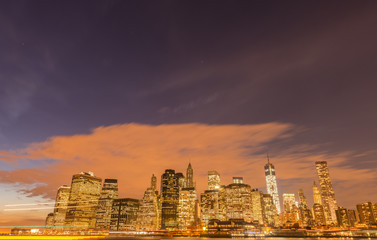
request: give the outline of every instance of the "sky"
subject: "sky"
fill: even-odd
[[[0,226],[43,224],[49,209],[28,211],[9,211],[9,204],[45,202],[53,202],[58,186],[70,183],[72,175],[84,171],[91,171],[101,178],[118,178],[120,187],[120,197],[141,198],[152,174],[159,176],[169,167],[183,173],[190,161],[194,169],[194,176],[199,193],[207,188],[207,170],[218,170],[223,184],[230,184],[232,176],[241,176],[250,187],[265,190],[264,167],[267,148],[277,174],[280,193],[297,193],[302,187],[311,204],[313,180],[317,180],[314,162],[320,160],[328,161],[338,205],[354,209],[357,203],[368,201],[376,202],[377,105],[377,1],[149,1],[37,1],[5,0],[0,3]]]

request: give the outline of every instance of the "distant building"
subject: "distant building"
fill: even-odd
[[[193,188],[195,187],[193,177],[193,169],[191,165],[191,163],[189,163],[186,173],[186,182],[185,187],[188,188]]]
[[[313,206],[313,214],[315,223],[317,226],[321,226],[326,225],[326,221],[323,206],[321,204],[315,203]]]
[[[337,223],[336,212],[334,211],[338,208],[337,203],[335,198],[335,194],[333,188],[330,177],[329,172],[328,166],[326,161],[318,161],[314,164],[316,164],[316,168],[319,180],[322,198],[324,212],[325,214],[326,222],[328,225],[335,224]]]
[[[64,185],[58,188],[54,210],[54,221],[53,225],[55,225],[55,229],[53,230],[60,231],[61,231],[65,229],[64,227],[65,223],[66,214],[69,201],[70,192],[71,188],[68,186]]]
[[[156,189],[156,178],[153,174],[151,180],[151,186],[145,191],[143,199],[140,202],[140,206],[138,211],[137,220],[137,227],[136,227],[138,231],[154,231],[159,229],[159,213],[158,204],[159,206],[158,197],[158,192]]]
[[[54,224],[54,213],[49,213],[46,218],[45,223],[45,230],[46,232],[50,232],[54,230],[55,230],[53,226]]]
[[[313,192],[313,197],[314,203],[316,203],[322,205],[322,201],[320,192],[318,186],[317,187],[315,180],[313,183],[313,188],[312,186]]]
[[[253,217],[254,221],[258,221],[259,224],[263,225],[265,222],[264,205],[263,196],[263,192],[258,190],[259,189],[252,189],[251,193],[252,203],[252,207]]]
[[[136,229],[137,219],[137,215],[140,204],[140,202],[138,199],[126,198],[122,198],[120,199],[114,199],[111,212],[110,229],[112,231],[135,231]]]
[[[313,219],[312,214],[308,206],[307,202],[307,198],[306,198],[302,189],[300,189],[299,192],[299,201],[300,199],[299,208],[299,214],[300,222],[302,226],[307,227],[313,225]]]
[[[179,173],[175,173],[175,171],[171,169],[167,169],[163,175],[162,173],[161,182],[161,229],[174,230],[178,229],[178,213],[179,195],[180,183],[180,179],[184,179],[183,174]]]
[[[178,217],[178,222],[179,230],[185,230],[194,228],[195,218],[196,203],[197,197],[195,188],[191,187],[193,188],[183,188],[179,193]]]
[[[291,225],[299,222],[299,213],[297,205],[296,206],[295,194],[284,193],[283,196],[283,206],[284,212],[280,214],[281,218],[281,222],[286,225]]]
[[[201,210],[201,221],[203,226],[207,226],[210,219],[219,219],[219,190],[206,190],[205,192],[201,194],[200,208]]]
[[[79,174],[73,175],[72,179],[71,188],[68,204],[68,209],[66,215],[66,225],[73,226],[68,229],[70,230],[77,231],[83,231],[91,229],[94,229],[96,220],[96,212],[101,190],[102,179],[94,176],[92,172],[86,173],[83,172]]]
[[[337,218],[338,226],[341,227],[347,228],[352,226],[351,223],[349,215],[349,211],[346,209],[342,207],[338,207],[337,211],[336,209],[336,214]]]
[[[263,194],[263,201],[264,213],[266,222],[265,223],[269,226],[273,227],[277,227],[279,225],[277,221],[276,221],[278,216],[276,207],[273,202],[273,200],[270,194]]]
[[[111,213],[112,206],[113,202],[113,200],[118,198],[118,183],[117,179],[105,179],[104,182],[101,192],[97,209],[96,222],[96,229],[99,230],[109,230],[110,225]]]
[[[373,204],[370,202],[364,202],[366,203],[358,204],[356,206],[358,212],[360,223],[362,223],[368,225],[372,225],[376,224],[376,218]]]
[[[267,157],[268,163],[264,166],[266,181],[266,183],[267,193],[271,195],[277,210],[278,214],[282,213],[281,212],[280,203],[277,183],[275,169],[274,165],[270,163],[268,154]]]
[[[222,187],[219,192],[219,220],[239,219],[243,219],[247,222],[252,222],[253,220],[252,200],[251,193],[251,189],[250,185],[245,184],[241,183],[234,183],[227,186]],[[240,179],[238,179],[233,182],[240,182]]]
[[[219,173],[215,171],[208,171],[208,190],[219,190],[221,186],[221,182]]]

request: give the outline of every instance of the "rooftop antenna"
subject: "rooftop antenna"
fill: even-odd
[[[268,164],[270,164],[269,157],[269,151],[268,146],[266,146],[267,150],[267,154],[266,152],[267,156]]]

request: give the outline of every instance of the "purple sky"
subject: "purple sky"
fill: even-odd
[[[334,164],[340,167],[362,171],[376,169],[377,121],[377,1],[50,1],[4,1],[0,2],[0,150],[6,151],[26,148],[33,143],[43,142],[54,136],[70,136],[76,134],[88,134],[97,127],[129,123],[152,125],[193,123],[213,125],[254,125],[274,122],[295,125],[294,137],[279,139],[272,138],[265,144],[269,146],[272,159],[278,163],[285,149],[304,144],[306,155],[336,155],[347,153],[347,158]],[[24,159],[14,163],[0,161],[1,171],[10,172],[19,169],[37,169],[47,163]],[[301,181],[292,175],[292,179],[281,179],[282,188]],[[334,181],[336,190],[346,188]],[[352,201],[363,201],[365,195]],[[66,173],[68,178],[75,172]],[[1,181],[9,184],[10,179]],[[374,177],[372,187],[377,181]],[[58,159],[49,159],[52,163]]]

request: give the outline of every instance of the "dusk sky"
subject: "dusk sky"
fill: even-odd
[[[93,171],[97,177],[119,179],[120,197],[142,198],[152,173],[160,177],[164,170],[170,168],[184,172],[190,160],[194,170],[194,176],[199,194],[207,188],[207,170],[217,170],[221,175],[222,184],[230,184],[232,176],[241,176],[250,187],[265,190],[264,166],[267,146],[278,177],[279,193],[296,193],[301,187],[312,204],[312,182],[317,179],[314,162],[320,160],[328,161],[337,201],[340,206],[354,208],[357,203],[368,201],[377,202],[377,1],[104,1],[35,1],[5,0],[0,3],[0,226],[43,224],[46,216],[52,210],[18,211],[4,211],[8,204],[44,202],[53,202],[59,185],[70,184],[72,175],[84,171]]]

